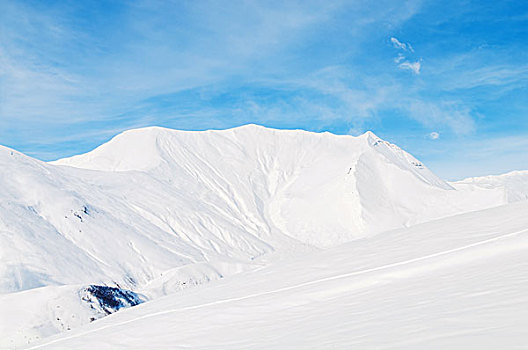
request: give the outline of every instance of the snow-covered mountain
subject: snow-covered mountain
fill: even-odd
[[[144,172],[181,192],[208,193],[224,206],[231,208],[230,218],[234,215],[250,219],[261,237],[271,237],[275,231],[320,248],[335,245],[369,234],[470,210],[497,205],[499,191],[472,191],[470,199],[464,191],[456,191],[408,153],[368,132],[360,137],[338,136],[327,133],[320,134],[301,131],[274,130],[254,125],[222,131],[188,132],[159,128],[132,130],[119,135],[106,144],[89,153],[54,162],[58,164],[87,169],[118,172],[135,171]],[[187,203],[197,198],[185,198]]]
[[[455,187],[461,189],[472,187],[479,187],[489,189],[500,189],[504,194],[504,199],[509,202],[519,201],[528,199],[528,171],[515,171],[500,175],[492,175],[480,177],[474,177],[451,183]]]
[[[196,132],[180,131],[154,127],[127,131],[89,153],[46,164],[8,148],[0,147],[0,290],[0,306],[15,314],[27,298],[40,306],[20,312],[20,319],[1,322],[0,335],[4,345],[27,343],[62,330],[88,323],[105,308],[81,301],[88,285],[107,285],[137,292],[139,299],[152,299],[185,288],[265,265],[282,258],[307,253],[395,229],[461,213],[497,206],[519,198],[505,195],[504,187],[449,184],[440,179],[410,154],[368,132],[358,137],[270,129],[252,125],[227,130]]]

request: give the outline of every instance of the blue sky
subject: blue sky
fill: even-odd
[[[251,123],[280,128],[293,128],[356,135],[369,130],[409,151],[442,177],[452,179],[528,168],[528,1],[153,1],[0,1],[0,143],[40,159],[49,160],[89,151],[123,130],[152,125],[191,130],[231,127]]]

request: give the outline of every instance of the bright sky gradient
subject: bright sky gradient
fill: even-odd
[[[355,135],[369,130],[409,151],[442,177],[452,179],[528,168],[528,1],[518,1],[151,1],[0,1],[0,143],[41,159],[49,160],[89,151],[123,130],[152,125],[191,130],[226,128],[251,122],[277,128],[293,128]]]

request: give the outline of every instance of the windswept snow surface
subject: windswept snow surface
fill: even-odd
[[[528,342],[528,248],[528,202],[524,201],[496,208],[459,215],[381,234],[280,263],[275,263],[258,271],[248,272],[190,290],[183,291],[110,316],[80,329],[48,339],[29,349],[111,349],[115,348],[138,349],[170,348],[175,349],[329,349],[525,349]]]
[[[451,185],[441,180],[416,159],[396,146],[380,139],[370,132],[358,137],[270,129],[253,125],[220,131],[186,132],[155,127],[126,131],[90,153],[46,164],[0,145],[0,294],[0,307],[4,310],[9,304],[9,314],[2,312],[0,318],[0,346],[10,346],[30,342],[64,329],[57,319],[63,320],[67,310],[68,319],[82,317],[79,322],[62,323],[72,328],[90,322],[85,304],[75,301],[83,287],[91,284],[114,286],[137,292],[151,299],[241,272],[261,267],[282,258],[304,254],[383,232],[461,213],[497,206],[509,202],[502,187]],[[59,301],[26,310],[26,299]],[[16,322],[10,322],[13,314],[19,314]]]
[[[505,201],[512,202],[523,200],[528,200],[528,171],[514,171],[509,173],[500,175],[494,175],[479,177],[468,178],[463,180],[451,183],[454,187],[461,189],[467,189],[472,187],[476,187],[490,189],[498,189],[503,191]]]

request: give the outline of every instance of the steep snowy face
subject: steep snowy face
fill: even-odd
[[[97,172],[66,167],[62,168],[43,163],[3,147],[0,151],[0,225],[0,293],[11,292],[58,284],[97,283],[118,284],[126,288],[135,289],[161,276],[164,271],[195,263],[216,263],[207,272],[206,278],[212,279],[230,271],[240,270],[253,257],[272,251],[272,247],[252,234],[249,228],[202,203],[186,203],[192,195],[181,197],[176,190],[142,173],[129,174]],[[141,203],[152,207],[158,216],[152,217],[139,207]],[[177,223],[172,223],[173,216],[180,218]]]
[[[366,137],[368,144],[385,158],[386,161],[396,166],[405,171],[411,172],[413,175],[422,180],[423,183],[447,190],[454,189],[450,185],[430,171],[427,167],[414,157],[397,146],[381,139],[369,131],[362,137]]]
[[[528,199],[528,171],[514,171],[507,174],[468,178],[460,181],[454,182],[451,184],[454,186],[461,189],[474,187],[481,188],[502,190],[504,194],[504,200],[508,202],[514,202]]]
[[[398,147],[380,139],[370,131],[359,137],[312,133],[298,130],[275,130],[253,125],[220,131],[186,132],[154,127],[128,131],[116,137],[108,143],[87,154],[54,162],[81,168],[119,172],[140,171],[182,192],[199,194],[198,198],[213,199],[227,209],[232,217],[241,218],[258,232],[258,236],[270,237],[277,231],[303,242],[321,247],[335,245],[369,234],[470,210],[474,210],[502,204],[499,191],[474,191],[468,198],[435,175],[419,161]]]

